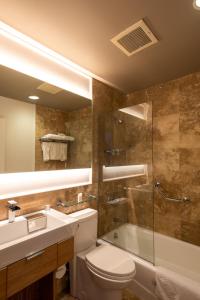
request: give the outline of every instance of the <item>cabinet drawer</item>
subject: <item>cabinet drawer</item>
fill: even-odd
[[[0,271],[0,300],[5,300],[6,298],[6,283],[7,269],[3,269],[1,270]]]
[[[7,270],[7,297],[9,297],[41,278],[47,274],[55,270],[57,266],[57,245],[55,244],[43,250],[33,254],[28,257],[10,265]]]
[[[58,267],[64,264],[72,259],[73,259],[74,253],[74,238],[71,238],[71,239],[63,241],[59,243],[58,244]]]

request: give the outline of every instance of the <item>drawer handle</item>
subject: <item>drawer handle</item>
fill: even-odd
[[[29,261],[37,257],[42,255],[45,251],[44,250],[40,251],[30,254],[32,255],[26,256],[26,260]]]

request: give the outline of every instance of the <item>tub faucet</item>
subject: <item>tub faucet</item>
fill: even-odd
[[[17,202],[14,200],[9,200],[8,203],[8,219],[9,223],[10,223],[14,222],[16,213],[16,211],[20,210],[20,208],[21,207],[17,206]]]

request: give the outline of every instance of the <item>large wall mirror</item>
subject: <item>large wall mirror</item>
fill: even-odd
[[[91,167],[91,160],[92,138],[91,128],[92,116],[92,101],[83,97],[76,95],[56,87],[3,66],[0,66],[0,173],[7,173],[56,170],[67,169],[87,168]]]

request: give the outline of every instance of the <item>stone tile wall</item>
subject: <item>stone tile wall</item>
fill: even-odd
[[[91,167],[92,151],[92,105],[84,108],[67,113],[67,135],[73,136],[76,141],[69,143],[69,153],[67,168],[87,168]]]
[[[191,197],[192,202],[187,204],[169,202],[165,201],[156,193],[154,193],[154,229],[158,232],[189,242],[200,246],[200,147],[200,71],[175,80],[140,91],[133,93],[127,96],[127,103],[142,103],[146,101],[152,101],[153,105],[153,160],[154,180],[159,180],[168,192],[170,196],[175,196],[177,197],[185,195]]]
[[[87,185],[89,186],[77,187],[73,188],[54,191],[49,192],[45,192],[26,196],[16,197],[15,199],[18,203],[21,209],[17,214],[20,215],[26,214],[43,209],[46,204],[50,204],[51,207],[59,210],[67,214],[84,208],[91,207],[97,209],[96,200],[94,200],[66,208],[58,208],[56,205],[58,199],[66,201],[72,201],[77,199],[77,194],[81,192],[83,193],[83,200],[88,200],[88,194],[96,194],[96,190],[91,185]],[[8,210],[7,207],[7,202],[9,199],[4,200],[0,201],[0,220],[6,219]]]
[[[51,108],[44,106],[40,105],[36,105],[36,130],[35,139],[36,137],[35,144],[35,170],[38,171],[51,170],[55,170],[64,169],[65,167],[65,162],[57,161],[52,161],[44,162],[43,160],[43,156],[41,146],[40,138],[45,135],[51,133],[57,134],[58,133],[64,133],[66,132],[65,123],[67,120],[67,113],[62,111],[58,109]]]
[[[45,204],[49,203],[54,207],[59,196],[63,199],[69,200],[73,200],[79,191],[83,191],[85,195],[89,192],[98,195],[99,225],[99,235],[101,235],[117,226],[113,221],[113,215],[118,216],[125,222],[131,222],[147,228],[152,228],[153,224],[153,207],[154,209],[154,229],[159,232],[198,245],[200,244],[200,202],[199,200],[200,188],[199,184],[200,180],[200,137],[200,73],[195,73],[176,80],[175,80],[140,91],[135,92],[127,96],[95,80],[93,88],[94,95],[92,121],[93,137],[92,150],[93,184],[90,186],[51,192],[27,196],[17,198],[22,208],[21,214],[37,210],[43,208]],[[137,199],[136,195],[130,195],[125,192],[124,187],[147,183],[152,178],[141,177],[104,183],[102,180],[102,166],[104,162],[104,124],[102,121],[104,115],[115,111],[119,108],[145,102],[153,102],[153,157],[154,179],[159,179],[170,195],[187,195],[191,197],[192,202],[188,204],[180,204],[163,201],[155,192],[154,197],[154,204],[143,195],[142,199]],[[107,199],[114,193],[118,196],[128,196],[128,201],[120,206],[111,207],[107,205]],[[0,219],[6,218],[6,201],[1,201],[0,206]],[[67,212],[73,210],[82,208],[82,205],[74,207],[68,209]],[[83,204],[87,206],[96,207],[97,203],[94,201],[90,204]]]
[[[70,112],[64,112],[58,109],[51,108],[44,106],[36,105],[36,130],[35,153],[35,171],[54,170],[58,170],[68,168],[87,168],[91,166],[91,159],[92,137],[92,107],[90,106],[77,110]],[[54,134],[62,133],[73,136],[76,140],[68,143],[68,158],[67,162],[56,161],[52,161],[44,162],[42,152],[40,138],[49,133],[56,133]]]

